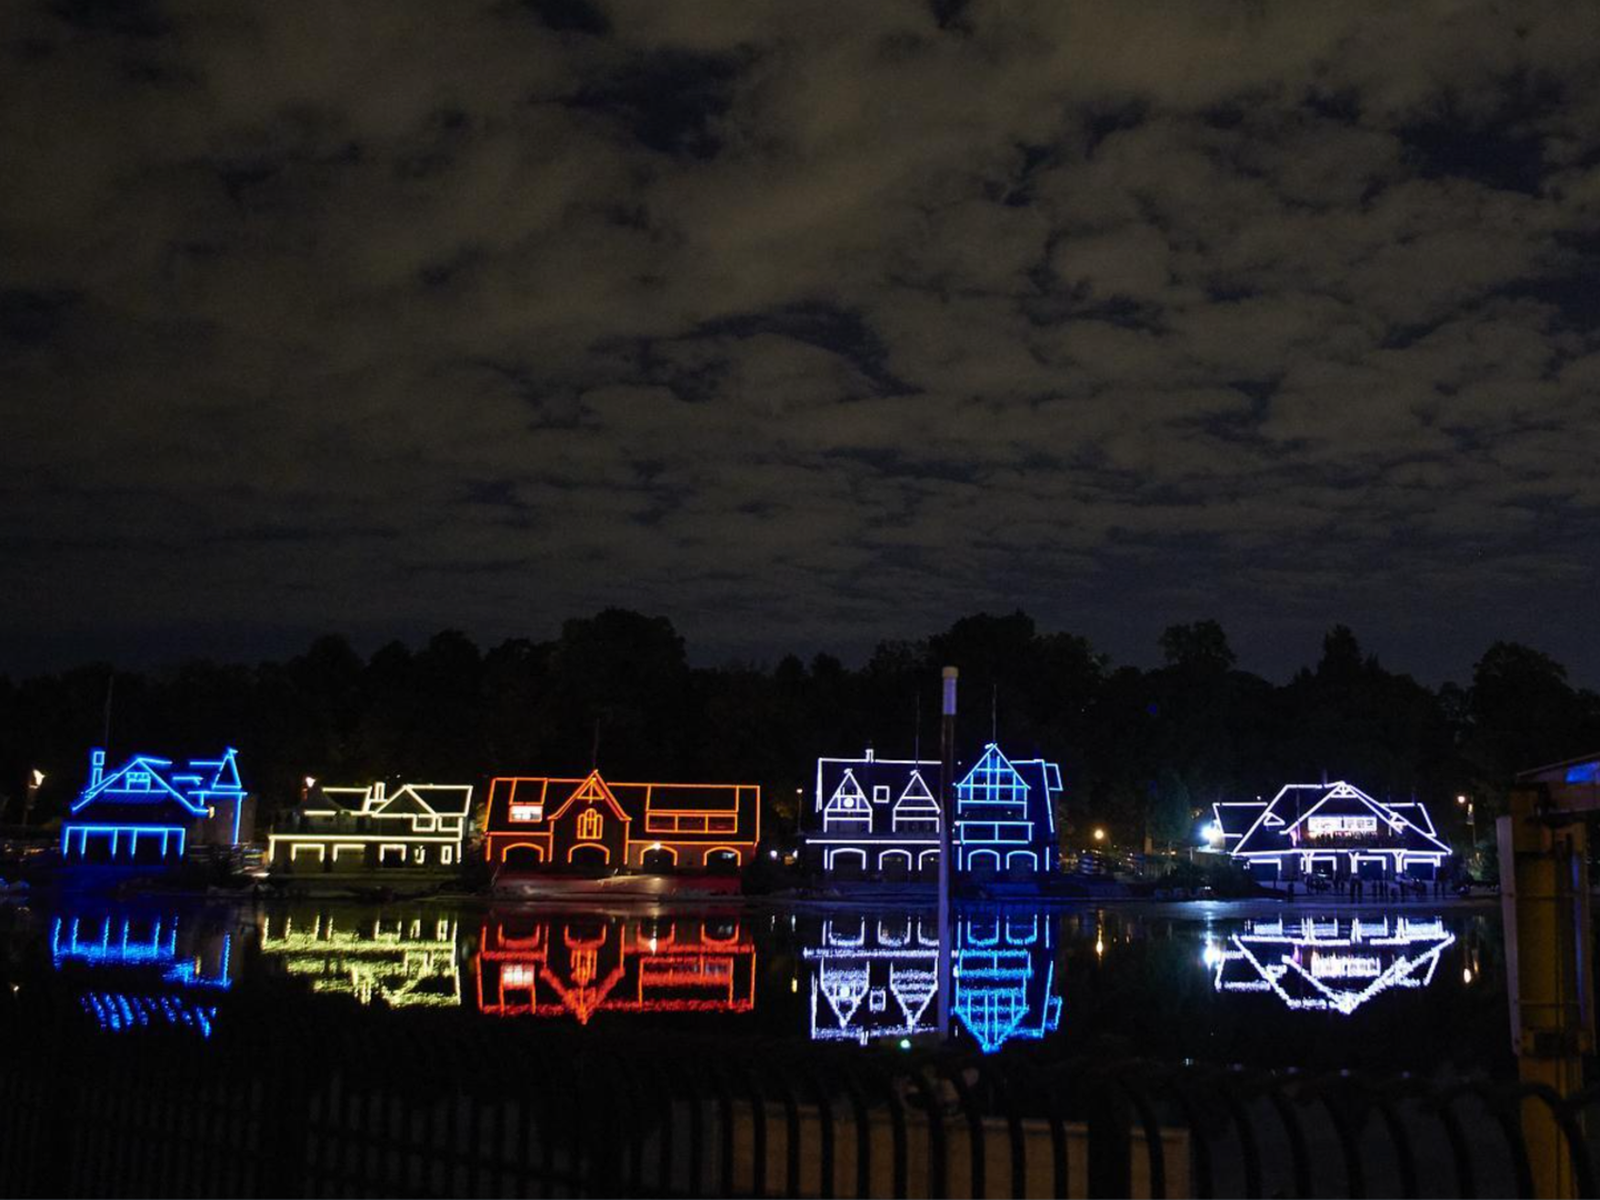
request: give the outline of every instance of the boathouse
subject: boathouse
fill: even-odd
[[[755,784],[606,782],[596,770],[583,778],[505,777],[491,781],[485,828],[485,857],[491,865],[517,870],[603,870],[668,871],[736,870],[749,864],[760,834],[760,787]]]
[[[847,877],[874,876],[886,879],[931,878],[937,873],[941,814],[935,795],[939,778],[938,761],[879,759],[870,748],[859,759],[819,758],[813,802],[804,817],[807,858],[815,870]],[[1041,759],[1011,760],[992,742],[955,785],[955,815],[952,835],[957,871],[972,877],[1031,877],[1056,870],[1057,852],[1054,807],[1063,790],[1058,764]]]
[[[268,862],[274,869],[304,871],[453,868],[461,862],[463,840],[471,810],[472,786],[463,784],[404,784],[391,791],[383,781],[363,787],[324,787],[311,792],[303,806],[290,813],[284,829],[269,835]]]
[[[1347,782],[1287,785],[1270,801],[1216,803],[1212,840],[1216,847],[1243,864],[1262,882],[1292,881],[1315,875],[1333,879],[1391,880],[1400,875],[1431,881],[1452,848],[1439,837],[1425,805],[1416,801],[1400,803],[1380,802]]]
[[[232,847],[253,838],[253,800],[241,783],[234,749],[229,748],[217,759],[192,760],[181,766],[168,759],[150,755],[135,755],[115,770],[107,771],[105,750],[91,750],[89,778],[62,824],[60,850],[66,860],[118,864],[157,864],[179,862],[189,849],[200,846]]]

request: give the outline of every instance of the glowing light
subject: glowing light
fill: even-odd
[[[811,964],[809,1034],[815,1041],[851,1041],[862,1045],[877,1039],[898,1039],[905,1048],[918,1033],[936,1032],[939,942],[931,924],[908,917],[901,919],[826,918],[818,945],[802,947],[802,958]],[[957,923],[952,961],[952,1016],[985,1054],[1010,1040],[1040,1038],[1060,1027],[1062,1000],[1055,990],[1050,923],[1031,916],[965,917]]]
[[[1234,842],[1228,853],[1254,867],[1266,867],[1280,877],[1296,868],[1309,873],[1320,862],[1332,874],[1385,878],[1421,868],[1431,874],[1452,851],[1438,836],[1425,806],[1419,802],[1381,803],[1350,784],[1342,781],[1324,785],[1285,785],[1270,802],[1231,802],[1214,804],[1215,823],[1223,829],[1223,843]]]
[[[315,808],[303,805],[297,814],[299,826],[308,832],[271,834],[268,839],[267,863],[292,866],[307,850],[316,849],[316,863],[338,862],[341,851],[356,850],[364,862],[369,848],[376,851],[375,866],[429,866],[431,856],[439,865],[451,865],[457,860],[471,807],[472,786],[463,784],[402,784],[391,793],[385,781],[361,787],[323,787]]]
[[[89,778],[62,825],[61,849],[64,856],[87,856],[90,839],[104,840],[111,860],[124,856],[139,862],[141,845],[147,848],[158,838],[160,860],[183,855],[189,831],[203,831],[221,810],[231,834],[214,839],[225,844],[237,844],[240,813],[246,796],[238,774],[235,750],[229,748],[217,759],[192,760],[180,770],[171,760],[149,755],[137,755],[107,774],[104,750],[91,750]],[[43,773],[33,772],[41,782]]]
[[[1470,984],[1473,980],[1474,976],[1471,967],[1464,967],[1462,974],[1464,984]]]
[[[288,918],[262,917],[260,950],[264,960],[278,964],[290,977],[307,980],[314,992],[352,995],[362,1005],[379,1000],[391,1007],[447,1007],[460,1005],[461,991],[456,949],[456,920],[448,917],[409,920],[390,918],[365,921],[330,913],[318,914],[310,928],[296,928]]]
[[[635,869],[643,868],[646,853],[670,853],[674,864],[692,869],[710,868],[729,855],[741,867],[749,863],[759,838],[760,787],[742,784],[608,783],[595,771],[585,778],[501,777],[491,781],[485,824],[485,857],[490,863],[539,868],[553,862],[572,861],[576,842],[595,847],[594,856]]]
[[[1103,842],[1106,837],[1106,832],[1103,828],[1097,827],[1093,831],[1093,839],[1097,842]]]
[[[608,918],[596,927],[583,920],[550,919],[519,927],[512,919],[495,915],[483,926],[477,964],[478,1008],[492,1016],[571,1017],[586,1025],[597,1013],[749,1012],[755,1005],[756,952],[753,939],[740,922],[721,928],[714,919],[676,920],[668,935],[653,922]]]
[[[1431,982],[1445,949],[1456,942],[1440,918],[1319,918],[1309,916],[1298,920],[1245,921],[1241,932],[1228,939],[1232,948],[1220,950],[1213,960],[1215,989],[1228,992],[1272,992],[1292,1010],[1333,1011],[1348,1015],[1375,996],[1392,988],[1420,989]]]
[[[807,846],[822,847],[821,862],[825,872],[850,864],[881,874],[927,870],[937,862],[937,853],[920,848],[938,846],[942,814],[929,780],[937,779],[938,761],[882,759],[869,750],[861,758],[818,758],[812,810],[802,814]],[[1062,790],[1059,767],[1043,760],[1009,761],[992,743],[955,789],[954,839],[957,869],[965,871],[986,865],[996,869],[1054,870],[1055,859],[1053,801]]]

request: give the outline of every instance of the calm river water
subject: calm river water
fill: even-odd
[[[122,1032],[175,1025],[203,1038],[229,1017],[230,1001],[251,989],[296,988],[326,997],[329,1004],[458,1009],[463,1020],[581,1023],[596,1028],[669,1027],[860,1043],[922,1039],[937,1029],[939,941],[932,911],[810,906],[734,905],[605,910],[433,902],[222,904],[61,898],[0,906],[1,969],[19,988],[46,971],[69,983],[86,1023]],[[1059,910],[1018,906],[961,908],[955,922],[949,1019],[959,1039],[987,1050],[1045,1039],[1135,1055],[1311,1068],[1511,1071],[1500,918],[1497,905],[1415,903],[1394,907],[1303,908],[1220,903],[1116,905]]]

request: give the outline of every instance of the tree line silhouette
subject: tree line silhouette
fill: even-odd
[[[1069,842],[1094,822],[1123,842],[1181,843],[1192,835],[1194,815],[1218,799],[1270,796],[1282,783],[1344,777],[1379,798],[1421,797],[1454,837],[1465,831],[1456,795],[1471,795],[1482,838],[1518,770],[1600,749],[1600,694],[1573,686],[1560,663],[1527,646],[1497,641],[1475,664],[1469,684],[1431,688],[1381,665],[1343,625],[1325,635],[1319,660],[1280,685],[1238,668],[1222,626],[1211,620],[1169,627],[1158,640],[1163,664],[1150,670],[1114,665],[1079,636],[1039,630],[1025,613],[973,615],[921,640],[883,642],[858,669],[826,654],[763,665],[690,666],[683,640],[665,618],[612,609],[566,622],[554,640],[512,639],[483,651],[461,632],[442,631],[416,650],[394,641],[365,659],[341,636],[324,636],[289,661],[247,665],[192,661],[158,673],[115,672],[110,758],[135,751],[200,757],[234,745],[266,821],[298,801],[305,775],[333,785],[380,779],[483,783],[490,773],[582,773],[595,763],[611,778],[754,781],[764,788],[766,832],[781,837],[792,830],[818,755],[855,754],[870,745],[882,756],[936,755],[939,668],[952,663],[962,670],[958,747],[969,760],[996,731],[1007,753],[1049,756],[1064,767],[1063,829]],[[17,824],[28,772],[45,771],[33,823],[57,819],[83,782],[87,747],[101,744],[110,666],[98,664],[0,684],[0,823]]]

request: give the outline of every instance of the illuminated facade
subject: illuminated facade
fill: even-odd
[[[878,759],[870,749],[860,759],[818,759],[813,803],[806,817],[805,841],[810,862],[825,873],[876,874],[887,879],[936,876],[941,815],[935,796],[939,774],[938,761]],[[956,785],[954,839],[957,870],[972,876],[1032,876],[1057,869],[1054,806],[1063,789],[1058,765],[1040,759],[1012,761],[992,743]]]
[[[930,877],[937,872],[941,815],[934,793],[939,784],[938,761],[878,759],[870,749],[859,759],[819,758],[814,793],[805,840],[812,865],[826,872],[876,873],[888,878]]]
[[[609,783],[596,771],[581,779],[537,777],[497,778],[491,782],[486,818],[485,856],[489,863],[511,869],[624,869],[644,871],[734,869],[748,865],[759,837],[760,788],[752,784]]]
[[[850,1041],[860,1044],[937,1033],[938,935],[933,919],[902,916],[882,918],[853,916],[824,918],[817,944],[802,948],[802,957],[810,966],[809,1036],[815,1041]],[[962,915],[956,922],[956,945],[951,964],[952,990],[951,1017],[957,1025],[986,1054],[1015,1039],[1040,1039],[1059,1028],[1063,1003],[1055,984],[1053,923],[1042,913],[1010,915]]]
[[[390,792],[382,781],[366,787],[326,787],[312,793],[304,806],[290,815],[287,829],[269,836],[268,861],[273,868],[298,872],[360,870],[387,868],[452,868],[460,865],[473,788],[469,785],[405,784]]]
[[[320,912],[309,916],[267,915],[261,920],[259,945],[264,962],[273,964],[293,978],[306,982],[314,992],[351,995],[362,1004],[378,1002],[394,1007],[454,1007],[461,1003],[456,919],[435,913],[359,918]]]
[[[1439,917],[1413,918],[1392,915],[1379,918],[1305,917],[1296,920],[1248,921],[1224,942],[1208,940],[1204,959],[1214,970],[1214,987],[1221,992],[1274,994],[1289,1008],[1300,1011],[1330,1011],[1348,1015],[1377,995],[1391,989],[1420,989],[1432,983],[1445,950],[1457,940]]]
[[[1270,802],[1236,802],[1215,804],[1214,846],[1244,864],[1264,882],[1295,880],[1313,875],[1339,879],[1389,880],[1400,874],[1431,881],[1452,850],[1437,834],[1424,804],[1379,802],[1347,782],[1329,784],[1285,786]]]
[[[168,1027],[192,1031],[208,1038],[217,1020],[217,996],[232,986],[234,969],[231,933],[205,931],[173,914],[118,914],[57,916],[52,923],[50,944],[53,967],[59,971],[85,970],[92,985],[79,996],[84,1011],[109,1033]]]
[[[754,1011],[756,988],[756,949],[750,933],[737,918],[678,917],[657,919],[587,918],[520,918],[494,913],[483,926],[477,961],[478,1008],[488,1015],[570,1018],[586,1025],[597,1013],[741,1013]]]
[[[66,860],[121,864],[178,862],[189,849],[200,846],[232,847],[253,838],[253,799],[242,787],[234,750],[229,748],[217,759],[193,760],[181,767],[170,760],[149,755],[137,755],[108,773],[104,749],[91,750],[89,778],[62,824],[60,850]]]

